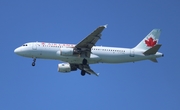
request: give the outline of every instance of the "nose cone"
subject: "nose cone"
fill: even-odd
[[[20,48],[16,48],[14,51],[14,53],[18,54],[19,55],[21,51],[20,52]]]

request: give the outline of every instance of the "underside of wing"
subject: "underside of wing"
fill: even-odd
[[[90,74],[95,74],[93,75],[99,76],[99,73],[94,72],[89,66],[88,64],[87,67],[85,65],[84,70],[85,71]]]
[[[86,65],[80,64],[72,64],[70,65],[75,65],[76,67],[82,71],[84,71],[84,72],[89,74],[89,75],[93,74],[97,76],[99,76],[99,73],[94,72],[87,63]]]

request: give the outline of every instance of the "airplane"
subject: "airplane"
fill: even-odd
[[[115,64],[120,63],[133,62],[145,60],[150,60],[153,62],[157,62],[157,58],[162,57],[165,55],[162,53],[158,52],[158,51],[161,46],[158,42],[161,31],[160,29],[154,29],[136,46],[132,48],[107,47],[105,46],[95,46],[96,42],[100,39],[101,39],[102,32],[106,27],[107,29],[107,25],[102,25],[104,26],[100,26],[85,38],[83,40],[76,44],[64,44],[60,43],[38,42],[30,42],[26,43],[19,47],[14,50],[14,53],[21,56],[31,58],[33,59],[32,66],[35,66],[36,59],[44,59],[59,60],[63,62],[63,63],[58,64],[58,72],[67,73],[72,71],[76,71],[77,69],[81,70],[81,75],[84,76],[85,74],[89,74],[89,75],[93,74],[97,76],[100,74],[95,72],[90,68],[89,64],[104,63],[108,63]]]

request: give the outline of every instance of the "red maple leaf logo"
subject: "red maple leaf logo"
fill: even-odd
[[[155,40],[151,37],[146,40],[145,41],[146,45],[149,47],[154,47],[152,46],[156,45],[157,41]]]

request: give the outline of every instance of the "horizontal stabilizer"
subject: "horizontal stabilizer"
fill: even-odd
[[[156,58],[152,58],[154,59],[148,59],[151,60],[153,62],[157,63],[158,62]]]
[[[142,54],[146,55],[151,55],[156,54],[156,53],[159,49],[161,46],[161,44],[158,44],[153,47],[149,49]]]

